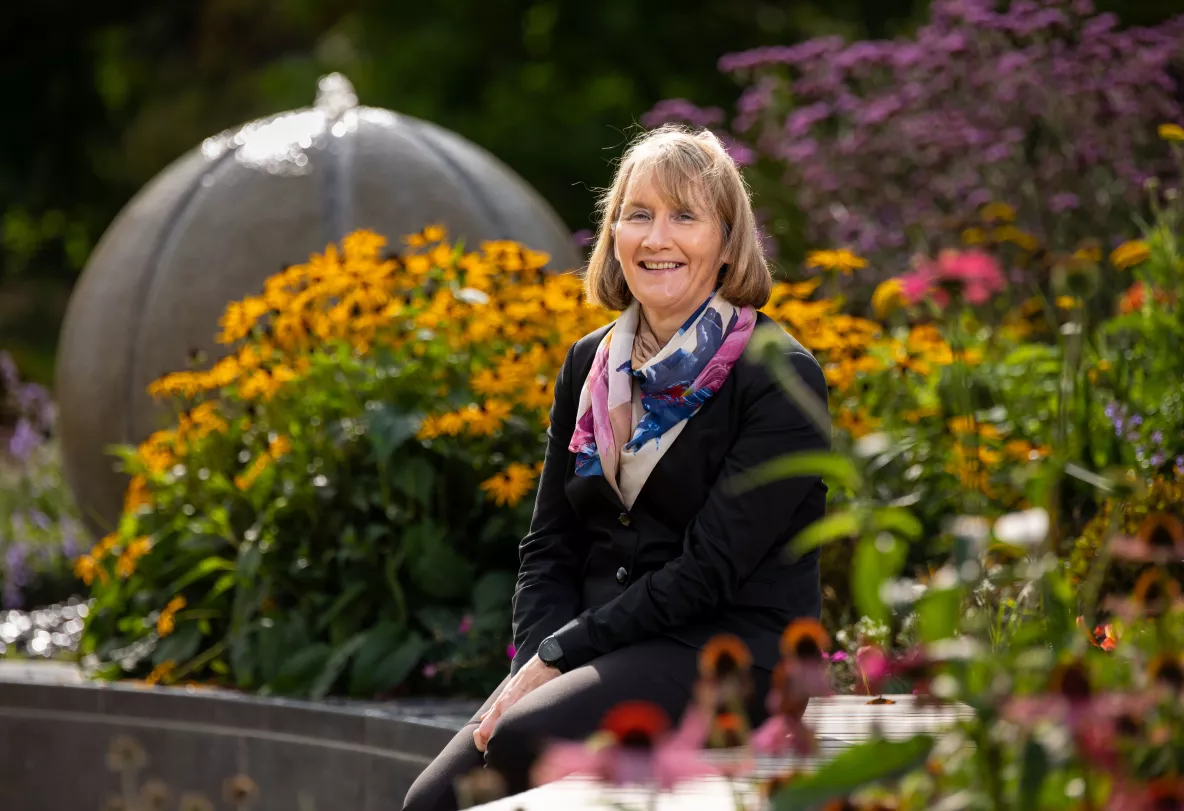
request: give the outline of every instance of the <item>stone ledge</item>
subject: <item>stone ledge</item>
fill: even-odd
[[[86,682],[72,666],[39,662],[0,662],[0,808],[19,808],[25,811],[92,811],[119,788],[119,777],[106,769],[110,742],[124,734],[138,741],[148,762],[138,779],[160,778],[177,794],[195,791],[216,802],[226,778],[245,773],[259,785],[259,811],[293,811],[298,808],[384,810],[398,807],[411,782],[471,716],[476,702],[429,699],[383,703],[317,702],[262,698],[226,690],[191,687],[149,687],[133,683]]]

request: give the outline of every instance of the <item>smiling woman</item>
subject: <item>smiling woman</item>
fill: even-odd
[[[595,731],[605,713],[623,701],[651,701],[677,722],[691,703],[701,649],[723,633],[733,637],[753,669],[742,703],[755,724],[767,717],[764,704],[784,627],[795,618],[819,616],[820,596],[817,550],[794,560],[784,552],[786,543],[825,512],[826,488],[817,475],[783,479],[740,493],[728,486],[734,477],[789,452],[828,449],[830,440],[744,351],[758,326],[779,334],[788,361],[823,405],[828,394],[821,368],[804,347],[757,310],[768,300],[772,280],[758,241],[747,189],[732,159],[712,133],[665,128],[643,135],[626,153],[600,208],[602,221],[584,282],[591,302],[623,312],[615,322],[578,340],[569,351],[555,385],[547,447],[530,531],[520,544],[520,567],[513,607],[515,649],[511,672],[476,715],[418,779],[406,798],[404,809],[455,809],[454,780],[483,765],[499,772],[513,793],[527,789],[532,762],[550,739],[581,739]]]

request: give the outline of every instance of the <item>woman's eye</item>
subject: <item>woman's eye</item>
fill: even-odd
[[[694,219],[694,215],[689,212],[680,212],[677,216],[678,220],[688,221]]]
[[[633,220],[644,219],[649,216],[644,212],[637,211],[632,213],[628,217],[628,219]]]

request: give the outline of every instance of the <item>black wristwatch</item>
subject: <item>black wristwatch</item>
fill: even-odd
[[[538,649],[538,655],[540,660],[545,664],[549,666],[554,667],[562,672],[565,672],[562,649],[554,636],[549,636],[543,640]]]

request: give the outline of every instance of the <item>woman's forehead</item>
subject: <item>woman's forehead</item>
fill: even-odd
[[[635,171],[629,179],[625,189],[624,200],[625,205],[634,204],[654,205],[659,202],[679,206],[704,206],[707,201],[705,185],[701,178],[688,178],[671,176],[675,173],[661,171],[660,167],[645,167]]]

